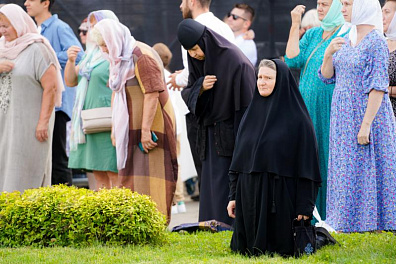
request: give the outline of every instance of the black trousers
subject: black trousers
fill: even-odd
[[[66,123],[71,119],[62,111],[57,111],[55,114],[55,122],[53,135],[52,156],[52,174],[51,183],[52,185],[61,184],[66,184],[70,186],[72,183],[72,171],[68,167],[68,158],[66,152]]]
[[[202,167],[202,163],[200,159],[199,154],[197,151],[197,142],[196,144],[197,139],[198,125],[197,121],[194,115],[190,114],[187,114],[186,116],[187,136],[189,141],[190,147],[192,154],[198,178],[198,187],[200,188],[201,179]]]

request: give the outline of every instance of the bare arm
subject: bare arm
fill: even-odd
[[[384,93],[383,91],[372,90],[369,94],[369,96],[367,106],[363,120],[360,130],[358,134],[358,143],[362,145],[364,145],[369,144],[369,140],[370,128],[375,117],[381,105],[383,99]]]
[[[43,91],[41,107],[39,120],[36,129],[36,137],[38,141],[43,142],[47,140],[48,136],[49,120],[51,116],[55,106],[56,86],[57,74],[55,66],[51,65],[44,74],[40,80]]]
[[[323,62],[321,68],[321,72],[323,76],[324,77],[328,79],[332,78],[334,76],[334,72],[333,57],[334,53],[341,49],[343,44],[346,43],[344,39],[340,37],[338,37],[333,39],[327,48],[325,52]]]
[[[323,61],[321,68],[321,72],[323,76],[324,77],[328,79],[332,78],[334,75],[334,68],[332,58],[333,60],[333,56],[334,55],[325,53]]]
[[[157,110],[159,93],[158,92],[154,92],[152,93],[148,93],[144,94],[143,114],[142,119],[141,142],[144,150],[147,152],[152,149],[156,147],[157,145],[158,144],[151,140],[151,129],[154,118]]]
[[[300,34],[301,17],[302,15],[305,11],[305,6],[301,5],[297,5],[291,12],[292,24],[290,30],[289,37],[286,48],[286,56],[291,59],[298,56],[300,52],[299,44]]]
[[[77,56],[81,49],[79,47],[75,46],[71,46],[67,51],[68,59],[66,63],[64,74],[65,84],[70,87],[73,87],[78,85],[78,73],[79,67],[75,65]]]
[[[392,97],[396,97],[396,86],[389,86],[388,88],[389,92],[389,96]]]

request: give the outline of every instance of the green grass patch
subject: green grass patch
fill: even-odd
[[[382,263],[396,263],[396,237],[393,233],[385,232],[378,234],[373,233],[355,234],[338,234],[334,237],[340,242],[341,246],[329,246],[319,250],[316,254],[298,259],[288,258],[263,256],[256,258],[249,258],[235,254],[228,248],[232,233],[228,232],[214,233],[200,232],[195,234],[181,234],[173,233],[169,234],[167,241],[164,245],[149,245],[105,246],[99,245],[95,246],[75,248],[71,247],[58,247],[38,248],[34,247],[12,248],[0,248],[0,260],[1,264],[10,263],[108,263],[114,264],[119,263]]]

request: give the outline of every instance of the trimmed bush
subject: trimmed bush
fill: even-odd
[[[109,245],[160,243],[164,242],[166,238],[166,218],[157,210],[156,205],[148,196],[135,193],[127,189],[114,188],[109,190],[105,189],[98,192],[61,185],[27,190],[22,194],[16,192],[10,193],[4,192],[0,194],[0,246],[14,247],[21,246],[86,246],[99,243]]]

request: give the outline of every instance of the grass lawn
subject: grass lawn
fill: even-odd
[[[229,248],[229,243],[231,236],[231,232],[223,232],[215,234],[204,232],[191,235],[170,233],[167,244],[160,246],[135,246],[131,245],[122,247],[100,246],[81,248],[63,248],[59,247],[51,248],[0,248],[0,263],[80,263],[108,263],[112,264],[119,263],[382,263],[396,263],[396,235],[388,233],[375,234],[371,233],[359,234],[338,234],[334,237],[341,243],[341,247],[337,246],[332,246],[321,249],[314,255],[299,259],[262,256],[258,258],[250,258],[234,254]]]

